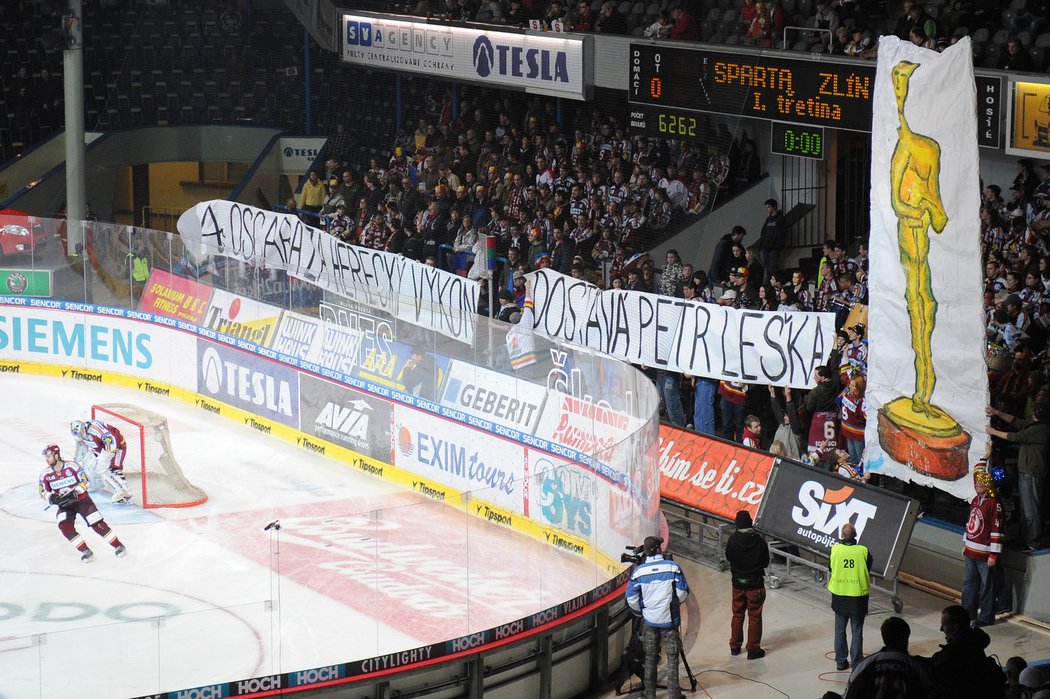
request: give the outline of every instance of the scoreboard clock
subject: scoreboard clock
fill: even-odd
[[[875,65],[829,62],[743,54],[652,44],[630,44],[628,99],[632,109],[641,104],[662,110],[688,110],[859,131],[871,131]]]
[[[823,127],[819,127],[773,122],[771,126],[771,152],[775,154],[820,160],[824,160],[825,131]]]

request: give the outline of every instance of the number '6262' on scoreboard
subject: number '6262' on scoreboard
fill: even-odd
[[[750,55],[647,44],[630,44],[629,103],[815,125],[859,131],[870,131],[875,72],[874,66]]]

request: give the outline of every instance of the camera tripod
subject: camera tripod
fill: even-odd
[[[632,619],[631,637],[622,654],[615,691],[617,695],[621,695],[624,683],[630,681],[632,676],[638,676],[642,681],[642,686],[644,690],[644,652],[641,641],[642,621],[638,616]],[[683,665],[690,684],[690,692],[696,692],[698,682],[689,665],[682,645],[679,642],[679,657]],[[666,688],[658,685],[657,688]]]

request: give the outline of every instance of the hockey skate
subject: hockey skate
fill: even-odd
[[[94,553],[89,549],[83,553],[81,557],[82,562],[87,563],[91,563],[94,559]]]
[[[116,557],[121,558],[126,556],[126,547],[122,544],[115,547],[114,552]]]
[[[111,502],[117,504],[130,504],[132,500],[132,496],[130,492],[124,491],[115,493],[112,497]]]

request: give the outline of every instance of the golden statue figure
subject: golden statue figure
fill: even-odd
[[[900,256],[906,279],[905,293],[910,323],[911,345],[914,353],[915,387],[911,398],[902,397],[889,402],[879,411],[879,436],[884,450],[899,462],[911,465],[916,470],[943,478],[956,478],[966,473],[966,451],[970,440],[956,420],[931,402],[936,381],[931,344],[938,305],[933,293],[928,259],[930,246],[929,228],[941,235],[949,221],[941,196],[939,186],[941,150],[937,140],[911,131],[905,115],[910,79],[920,64],[902,60],[891,71],[899,121],[898,139],[890,161],[890,195],[893,209],[898,221],[897,231]],[[960,456],[962,472],[958,473]]]

